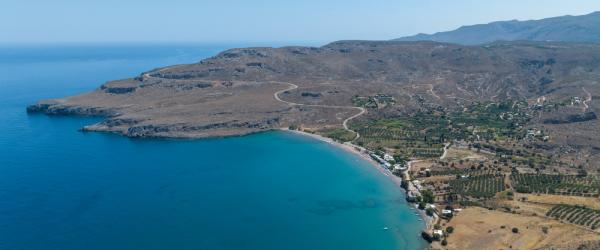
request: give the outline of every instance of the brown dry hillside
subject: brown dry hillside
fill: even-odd
[[[474,102],[512,100],[533,101],[541,97],[547,100],[565,101],[576,95],[585,99],[585,108],[573,108],[543,117],[537,117],[534,122],[557,134],[550,143],[572,145],[600,150],[600,138],[597,119],[600,91],[600,44],[540,43],[527,42],[497,43],[480,46],[467,46],[430,42],[400,42],[340,41],[321,47],[245,48],[228,50],[195,64],[171,66],[142,73],[139,77],[106,83],[93,92],[67,98],[42,101],[27,108],[32,112],[40,111],[51,114],[102,115],[108,117],[104,122],[86,127],[86,130],[117,132],[127,136],[146,137],[202,137],[235,135],[273,129],[298,124],[309,127],[340,126],[345,119],[358,113],[357,109],[350,108],[354,95],[367,96],[381,93],[394,97],[395,104],[382,109],[373,109],[357,119],[370,119],[408,114],[427,109],[461,110],[462,106]],[[278,97],[288,102],[308,105],[295,105],[277,100],[273,94],[284,89]],[[297,84],[297,89],[289,88]]]

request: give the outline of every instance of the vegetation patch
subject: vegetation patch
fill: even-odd
[[[360,122],[352,125],[353,130],[357,131],[361,136],[357,143],[372,148],[394,148],[397,153],[408,157],[429,158],[442,156],[444,144],[453,140],[466,141],[494,141],[519,140],[525,138],[527,134],[522,125],[529,121],[535,111],[530,109],[526,102],[511,101],[475,103],[467,107],[461,112],[456,111],[450,112],[441,108],[422,112],[417,112],[413,115]],[[355,105],[362,106],[355,97]]]
[[[461,178],[454,180],[449,183],[454,193],[458,194],[464,197],[486,198],[490,198],[495,196],[496,194],[505,190],[504,176],[501,172],[491,171],[482,171],[477,174],[472,174],[467,177]]]
[[[584,206],[574,205],[558,205],[550,209],[546,214],[546,216],[554,218],[561,221],[579,225],[595,230],[600,226],[600,210],[588,208]]]
[[[533,174],[513,173],[511,175],[511,181],[517,192],[524,193],[531,193],[554,194],[564,195],[585,196],[592,196],[597,197],[600,192],[600,179],[597,177],[587,176],[565,175]]]
[[[384,94],[376,94],[378,95],[370,96],[359,96],[357,95],[352,98],[352,103],[353,101],[354,106],[367,108],[374,109],[383,108],[390,105],[394,105],[395,104],[395,100],[392,96]]]
[[[356,135],[355,133],[339,128],[330,128],[326,129],[322,129],[317,131],[317,133],[325,137],[326,137],[342,142],[351,141],[355,139]]]

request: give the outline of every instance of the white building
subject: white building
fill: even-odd
[[[384,164],[385,161],[380,157],[377,155],[373,153],[371,154],[370,154],[372,158],[373,158],[377,161],[382,164]]]
[[[394,157],[386,153],[385,155],[384,153],[384,160],[387,161],[393,161],[394,159]]]
[[[394,164],[394,172],[398,172],[402,173],[406,171],[408,169],[407,167],[400,164]]]

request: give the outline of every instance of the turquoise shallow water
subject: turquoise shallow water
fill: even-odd
[[[36,100],[74,94],[90,90],[107,80],[134,76],[145,70],[170,64],[194,62],[231,45],[119,46],[78,46],[0,47],[0,199],[0,249],[418,249],[426,246],[417,234],[423,225],[405,203],[403,194],[393,183],[366,162],[353,155],[318,140],[284,132],[271,132],[242,137],[191,141],[131,139],[109,134],[76,132],[81,126],[95,122],[98,118],[52,117],[26,114],[25,107]]]

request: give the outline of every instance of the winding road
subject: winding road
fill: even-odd
[[[437,95],[434,91],[434,85],[432,84],[427,84],[429,87],[428,91],[430,94],[438,99],[441,99],[440,96]]]
[[[582,87],[582,89],[587,95],[587,96],[586,100],[583,101],[583,105],[585,106],[584,112],[585,110],[586,112],[589,107],[588,103],[592,101],[592,94],[588,91],[584,88],[586,87]]]
[[[273,94],[276,100],[287,104],[293,106],[317,107],[328,108],[333,108],[354,109],[359,111],[359,112],[345,119],[342,124],[344,129],[355,134],[356,136],[352,141],[356,140],[356,139],[360,138],[360,134],[356,131],[349,128],[348,123],[349,121],[358,117],[366,113],[366,109],[361,107],[347,106],[322,105],[314,104],[306,104],[296,103],[284,100],[279,97],[280,94],[284,92],[293,90],[298,88],[298,86],[291,83],[283,82],[285,84],[289,85],[289,87],[285,89],[278,91]],[[148,73],[144,73],[141,77],[148,79],[153,78],[157,78],[152,76]],[[159,72],[163,70],[162,68]],[[277,83],[282,83],[281,81]]]
[[[442,157],[441,155],[439,159],[442,160],[447,156],[449,145],[450,147],[450,143],[445,143],[447,144],[444,144]]]
[[[294,106],[316,107],[329,108],[337,108],[352,109],[359,110],[359,113],[356,114],[345,119],[342,124],[345,130],[356,134],[356,137],[352,141],[356,140],[356,139],[360,138],[360,134],[356,131],[349,128],[348,123],[349,121],[362,115],[366,113],[366,109],[361,107],[347,106],[320,105],[316,104],[304,104],[291,102],[283,100],[279,97],[279,94],[299,88],[296,84],[288,83],[283,83],[289,85],[289,87],[285,89],[278,91],[274,93],[274,98],[278,101]]]

